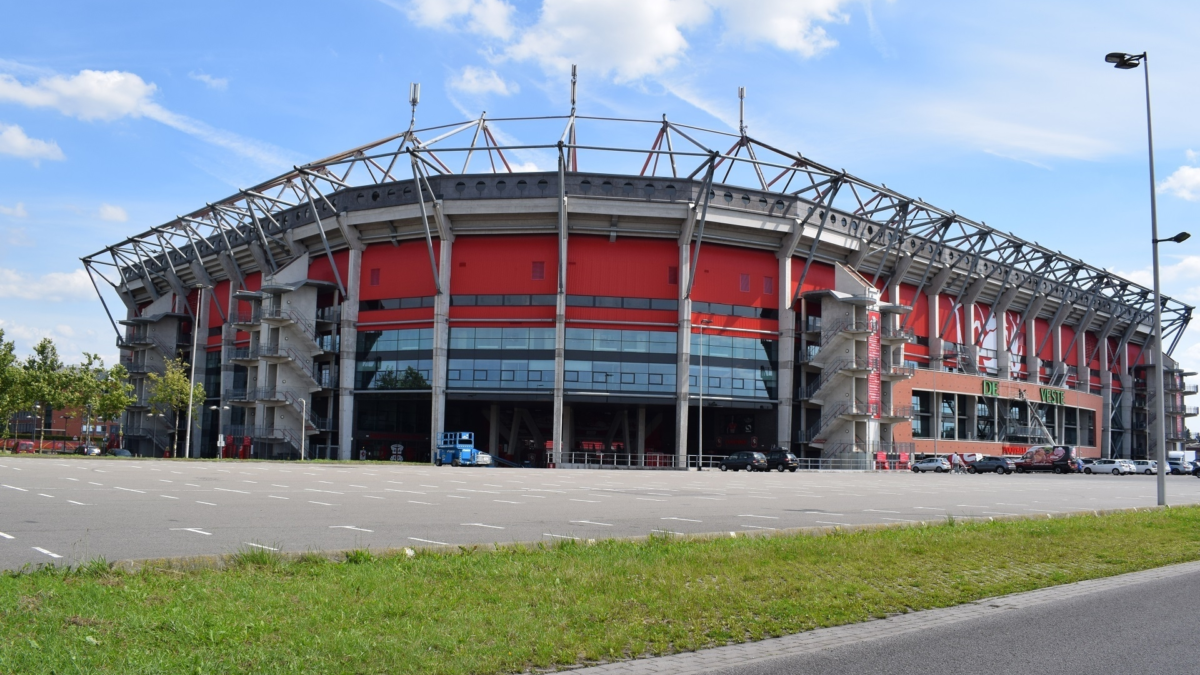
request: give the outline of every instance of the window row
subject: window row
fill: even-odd
[[[358,361],[376,359],[377,355],[386,352],[428,350],[433,350],[433,328],[415,329],[372,331],[360,331],[357,336],[357,345],[356,352]]]
[[[450,329],[450,340],[449,349],[454,350],[510,349],[533,350],[553,350],[555,346],[555,329],[549,328],[456,328]]]
[[[714,357],[762,361],[770,363],[773,367],[777,364],[778,356],[778,341],[754,338],[744,338],[725,335],[702,334],[693,332],[691,336],[691,350],[692,358],[696,359],[701,353],[701,344],[703,344],[703,354],[705,358]]]
[[[582,307],[659,310],[678,311],[678,301],[674,299],[662,299],[622,297],[568,295],[566,299],[567,306]]]
[[[945,440],[960,440],[1030,442],[1058,441],[1068,445],[1095,446],[1095,414],[1092,410],[983,396],[922,391],[913,391],[912,396],[913,415],[912,428],[914,438],[937,438]]]
[[[565,349],[575,351],[623,352],[675,354],[677,336],[676,332],[656,331],[589,329],[567,328]]]
[[[703,368],[703,395],[717,397],[776,399],[777,384],[775,371],[766,365],[756,368],[751,368],[712,366],[705,364]],[[700,396],[701,368],[694,363],[689,370],[689,395]]]
[[[419,308],[426,307],[430,308],[434,306],[434,296],[426,296],[422,297],[397,298],[376,300],[362,300],[359,304],[359,311],[370,311]]]
[[[398,390],[409,389],[424,390],[430,388],[432,368],[432,359],[393,360],[373,360],[356,362],[355,389],[362,390],[372,389],[389,390]]]
[[[691,307],[693,313],[701,313],[718,315],[778,320],[778,309],[716,303],[693,301]]]

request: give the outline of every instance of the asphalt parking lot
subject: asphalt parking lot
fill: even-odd
[[[0,457],[0,570],[41,563],[72,564],[101,556],[114,560],[229,553],[255,547],[292,551],[545,541],[676,533],[683,534],[745,532],[815,526],[936,521],[949,517],[986,517],[1045,514],[1152,505],[1156,502],[1154,476],[1065,475],[970,475],[894,473],[780,473],[564,470],[434,467],[426,465],[343,465],[266,462]],[[1200,481],[1190,476],[1168,476],[1169,503],[1200,504]]]

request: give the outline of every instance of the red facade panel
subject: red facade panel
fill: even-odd
[[[1039,318],[1035,320],[1035,346],[1038,350],[1038,357],[1048,361],[1053,359],[1053,350],[1052,339],[1047,338],[1049,327],[1049,320]]]
[[[764,293],[763,277],[777,278],[778,264],[772,252],[708,244],[704,244],[701,249],[697,265],[695,282],[692,295],[693,300],[735,305],[778,308],[778,297],[773,293],[769,295]],[[743,274],[749,277],[743,286]]]
[[[808,274],[804,281],[802,292],[817,290],[835,289],[835,274],[833,265],[826,263],[814,261],[809,268]],[[790,290],[794,293],[804,269],[805,259],[792,258],[792,286]],[[773,254],[766,254],[773,259]],[[777,265],[772,264],[777,270]]]
[[[426,243],[422,240],[405,242],[393,247],[390,243],[369,246],[363,253],[360,287],[360,300],[371,300],[432,296],[437,293]],[[435,260],[440,252],[440,240],[433,240]],[[329,270],[327,259],[323,269]],[[310,278],[317,278],[310,272]]]
[[[327,256],[322,253],[312,255],[309,266],[308,275],[309,279],[324,281],[337,285],[337,279]],[[348,278],[349,250],[334,252],[333,257],[337,265],[338,273],[344,284]]]
[[[504,294],[555,294],[557,290],[557,272],[558,266],[557,239],[552,236],[472,236],[455,239],[453,247],[453,269],[451,273],[451,295]],[[544,279],[534,279],[534,262],[543,262],[545,267]]]
[[[677,298],[679,293],[678,283],[672,283],[672,267],[677,271],[679,259],[679,247],[673,240],[620,238],[611,242],[606,237],[590,236],[572,236],[568,245],[568,293],[575,295],[608,296],[670,299]],[[704,260],[706,251],[702,250],[700,259]]]
[[[566,311],[567,321],[584,320],[602,322],[610,321],[633,322],[668,323],[677,326],[679,319],[678,313],[673,311],[643,310],[631,310],[604,308],[578,307],[567,306]]]

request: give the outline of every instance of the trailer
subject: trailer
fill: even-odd
[[[438,437],[438,442],[434,458],[435,465],[440,466],[447,464],[454,466],[493,466],[491,454],[476,449],[474,445],[474,434],[470,432],[439,432]]]

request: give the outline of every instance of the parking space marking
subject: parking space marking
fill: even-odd
[[[747,528],[765,530],[776,530],[777,528],[768,527],[762,526],[758,526],[746,524],[741,524],[740,527]]]
[[[364,495],[363,494],[364,498],[380,499],[380,500],[384,499],[383,497],[371,495]]]
[[[366,532],[375,532],[372,530],[358,527],[350,525],[342,525],[340,526],[328,526],[332,529],[345,529]]]
[[[821,524],[828,524],[845,526],[849,526],[851,524],[846,523],[831,521],[815,521],[816,523]]]
[[[5,484],[2,485],[2,487],[8,488],[24,492],[27,492],[28,490],[21,488]]]
[[[230,489],[215,487],[214,490],[219,491],[231,492],[243,494],[251,494],[248,492],[234,489]]]
[[[569,501],[588,503],[603,503],[598,500],[591,500],[571,498]]]
[[[0,538],[2,538],[10,540],[15,539],[15,537],[2,532],[0,532]]]
[[[903,522],[920,522],[922,521],[908,519],[898,518],[893,518],[883,517],[882,520],[890,521]]]
[[[32,547],[32,549],[39,552],[56,559],[64,557],[40,547]]]
[[[569,522],[573,524],[585,524],[601,526],[611,527],[614,525],[610,524],[597,522],[584,520],[574,520]]]
[[[662,520],[669,520],[689,522],[699,523],[704,522],[696,519],[692,519],[677,517],[663,517]]]
[[[48,497],[49,498],[54,498],[52,497],[54,496],[43,493],[38,493],[38,496]]]
[[[244,545],[252,547],[257,548],[273,551],[279,551],[279,549],[263,545],[250,542],[243,542]]]
[[[635,499],[639,500],[648,501],[663,502],[667,501],[662,499],[657,499],[642,497],[638,497]]]
[[[76,505],[89,505],[87,504],[71,500],[67,500],[69,504],[70,503]]]
[[[577,537],[563,535],[559,535],[550,533],[543,533],[543,536],[553,537],[554,538],[569,539],[578,541],[581,540]]]
[[[492,529],[498,529],[502,530],[506,528],[500,526],[484,524],[485,523],[463,523],[460,525],[467,526],[471,526],[487,528]]]
[[[290,498],[272,495],[268,495],[269,498],[281,499],[286,500]]]
[[[493,500],[494,502],[512,504],[521,505],[519,504],[524,504],[524,502],[520,502],[504,500]]]
[[[330,506],[334,506],[334,504],[327,503],[315,501],[309,501],[309,503],[311,503],[319,505]]]
[[[145,492],[144,491],[116,486],[114,486],[114,489],[132,492],[144,494]]]
[[[212,533],[203,530],[199,528],[168,528],[172,531],[186,531],[208,536],[212,536]]]
[[[198,501],[195,503],[207,505],[215,506],[218,504],[201,501]]]
[[[175,500],[179,499],[178,497],[166,495],[160,495],[160,497],[171,499],[175,499]]]
[[[437,541],[424,539],[413,537],[408,537],[409,541],[410,540],[438,545],[450,546],[451,544],[444,542]]]
[[[778,519],[780,517],[749,514],[739,514],[738,517],[747,517],[769,519]],[[825,515],[844,515],[842,514],[822,514]]]

